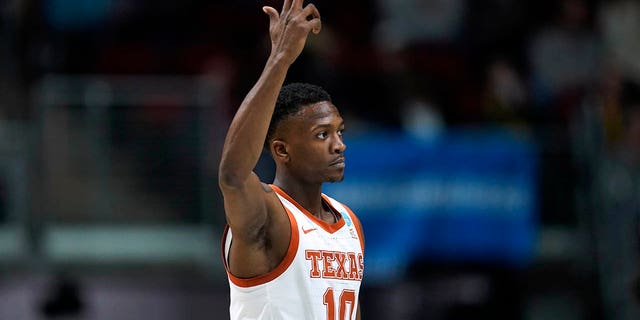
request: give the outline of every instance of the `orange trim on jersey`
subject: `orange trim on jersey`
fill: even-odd
[[[274,185],[268,185],[280,195],[286,199],[299,209],[299,210],[324,230],[330,233],[334,233],[345,225],[345,221],[342,217],[339,211],[334,208],[328,198],[323,194],[322,197],[323,199],[340,218],[338,221],[332,224],[326,222],[320,219],[308,211],[292,198],[281,189]]]
[[[291,235],[287,251],[283,259],[277,267],[271,271],[263,275],[250,278],[240,278],[235,276],[230,272],[225,251],[226,238],[230,227],[226,224],[224,231],[222,241],[222,251],[223,263],[229,279],[234,284],[239,287],[252,287],[267,283],[275,279],[287,270],[293,261],[297,252],[299,244],[299,234],[297,222],[291,212],[283,205],[283,206],[289,218],[291,230]]]
[[[364,236],[363,229],[361,223],[357,217],[349,207],[344,204],[342,204],[346,209],[351,217],[351,218],[355,225],[360,241],[361,247],[363,254],[364,254],[365,249]]]

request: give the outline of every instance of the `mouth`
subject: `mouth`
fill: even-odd
[[[345,166],[345,159],[346,158],[342,157],[337,158],[337,159],[330,163],[330,166],[333,167],[344,168]]]

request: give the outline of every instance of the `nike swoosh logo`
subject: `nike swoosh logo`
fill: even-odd
[[[307,233],[311,232],[315,230],[317,230],[317,228],[304,229],[304,228],[303,226],[302,230],[304,234],[309,234]]]

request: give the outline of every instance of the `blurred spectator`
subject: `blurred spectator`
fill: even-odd
[[[640,47],[640,12],[640,2],[633,0],[608,0],[601,3],[599,9],[598,21],[600,30],[603,37],[603,43],[607,61],[620,71],[624,77],[640,84]]]
[[[451,42],[459,33],[465,9],[465,1],[461,0],[377,0],[381,17],[376,28],[377,38],[383,48],[394,51],[419,43]]]
[[[458,0],[451,1],[433,0],[378,0],[377,4],[379,19],[374,25],[374,39],[373,43],[383,56],[380,60],[386,65],[392,96],[392,101],[409,106],[417,100],[427,100],[433,108],[448,124],[472,120],[478,112],[476,94],[470,88],[468,66],[465,56],[457,42],[462,34],[467,6],[467,2]],[[407,116],[400,114],[400,119]]]
[[[438,110],[439,108],[426,98],[416,97],[412,97],[407,104],[402,107],[401,112],[402,126],[406,133],[414,137],[424,141],[431,141],[439,137],[445,129],[444,121],[439,111]]]
[[[569,131],[567,125],[586,94],[595,87],[600,75],[601,55],[597,36],[593,29],[593,11],[588,0],[563,0],[549,3],[544,12],[550,20],[540,19],[543,23],[538,27],[526,47],[529,71],[527,79],[531,97],[532,126],[540,144],[540,189],[541,193],[540,214],[543,223],[567,226],[575,226],[579,220],[576,209],[576,202],[566,200],[574,198],[577,181],[577,169],[570,151]]]
[[[582,176],[593,176],[593,180],[589,181],[592,188],[589,199],[589,210],[593,215],[592,222],[596,247],[599,274],[605,313],[605,319],[628,320],[640,318],[640,309],[635,297],[640,256],[639,226],[640,212],[640,87],[621,77],[616,73],[610,73],[604,79],[602,89],[593,106],[587,104],[583,111],[580,126],[583,139],[577,142],[579,155],[588,162],[584,164],[589,168]]]
[[[528,102],[528,93],[521,76],[509,62],[504,59],[497,59],[489,65],[485,81],[484,103],[484,112],[489,121],[507,124],[514,124],[525,125],[523,116]]]
[[[532,39],[529,48],[529,60],[531,71],[531,83],[534,102],[540,109],[541,113],[561,121],[566,120],[580,100],[584,90],[590,88],[597,78],[600,67],[600,50],[598,40],[591,27],[590,10],[585,0],[562,0],[557,3],[558,8],[553,10],[555,18],[552,24],[542,27]]]

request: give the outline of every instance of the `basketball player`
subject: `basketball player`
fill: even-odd
[[[327,93],[319,87],[307,84],[282,85],[289,67],[303,50],[309,32],[318,33],[321,28],[320,14],[313,4],[303,5],[303,0],[285,0],[280,14],[272,7],[263,7],[270,21],[271,52],[261,75],[242,103],[230,125],[223,149],[219,172],[219,185],[222,191],[228,226],[223,237],[223,258],[230,285],[230,319],[310,319],[327,320],[360,319],[359,291],[364,269],[363,256],[364,239],[359,221],[350,209],[321,192],[323,182],[337,182],[343,179],[345,164],[343,136],[343,120]],[[269,185],[262,183],[253,171],[264,145],[276,162],[276,172],[273,184]]]

